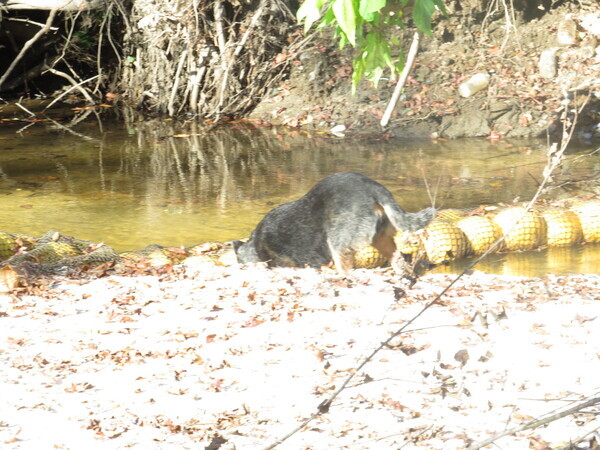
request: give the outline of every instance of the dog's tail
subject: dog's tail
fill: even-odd
[[[429,224],[436,214],[435,208],[430,207],[422,210],[416,213],[411,213],[404,211],[396,202],[385,202],[382,206],[388,218],[394,227],[398,230],[403,230],[413,232],[423,228]]]

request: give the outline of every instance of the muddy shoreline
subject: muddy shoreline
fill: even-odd
[[[541,17],[530,19],[518,14],[515,23],[508,24],[499,19],[485,23],[486,16],[473,1],[463,10],[450,8],[450,16],[438,22],[433,37],[422,36],[416,61],[389,126],[382,130],[379,121],[391,96],[395,82],[382,80],[378,90],[363,81],[354,97],[350,94],[351,52],[337,50],[330,36],[319,34],[293,64],[289,79],[272,89],[249,116],[254,120],[300,128],[329,131],[333,128],[349,135],[362,134],[409,138],[438,138],[487,137],[498,140],[507,137],[535,137],[560,136],[562,128],[560,121],[562,110],[580,108],[588,95],[592,95],[578,117],[578,138],[584,140],[600,139],[598,85],[597,74],[600,70],[600,15],[592,5],[566,4],[546,12]],[[490,74],[489,87],[467,98],[460,97],[458,87],[477,72]],[[572,43],[566,44],[559,38],[561,23],[572,23],[576,31]],[[544,51],[552,52],[556,71],[549,76],[539,64]],[[403,37],[408,47],[411,33]]]

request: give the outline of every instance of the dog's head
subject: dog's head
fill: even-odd
[[[232,242],[233,247],[236,254],[237,259],[240,264],[253,263],[261,261],[260,260],[253,244],[252,239],[246,242],[239,240],[237,240]]]

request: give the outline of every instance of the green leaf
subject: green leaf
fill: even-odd
[[[364,62],[361,56],[359,56],[354,59],[353,63],[352,84],[352,95],[355,95],[358,85],[364,74]]]
[[[377,32],[369,32],[366,36],[362,58],[364,62],[364,76],[377,86],[379,81],[382,76],[385,69],[387,67],[395,73],[395,66],[391,57],[391,49],[387,41],[383,38],[381,34]]]
[[[413,17],[415,25],[422,31],[430,36],[432,33],[431,26],[432,18],[435,8],[434,0],[415,0],[413,12]]]
[[[433,0],[436,7],[446,16],[448,15],[448,13],[442,1],[443,0]]]
[[[338,47],[341,50],[347,45],[350,43],[346,35],[341,29],[342,28],[337,27],[335,34],[335,36],[339,38]]]
[[[325,4],[327,0],[305,0],[301,5],[298,10],[296,16],[299,23],[304,22],[304,31],[305,33],[309,30],[313,23],[317,21],[321,16],[321,7]]]
[[[405,28],[406,12],[411,10],[415,27],[427,34],[432,35],[432,19],[436,9],[447,15],[443,0],[304,0],[297,13],[298,22],[304,23],[305,33],[313,24],[318,23],[317,29],[331,27],[341,49],[347,44],[351,44],[358,49],[358,54],[353,61],[352,92],[355,93],[361,79],[366,78],[377,85],[386,70],[390,70],[393,76],[401,71],[404,65],[404,56],[399,39],[389,37],[388,29],[397,27]],[[392,50],[399,53],[397,58],[392,59]]]
[[[376,13],[372,13],[372,19],[370,20],[370,24],[372,24],[372,26],[379,28],[382,26],[383,20],[382,14],[379,12],[374,12]]]
[[[356,39],[357,17],[356,17],[354,0],[333,0],[332,9],[339,26],[346,36],[349,42],[354,46],[356,46]]]
[[[320,29],[319,30],[324,28],[328,25],[335,21],[335,16],[332,9],[331,4],[327,9],[323,16],[323,17],[322,21],[318,24],[317,29]],[[334,26],[336,25],[331,25]]]
[[[395,69],[396,73],[400,74],[403,70],[405,65],[405,58],[404,51],[401,49],[398,56],[398,61],[395,65]]]
[[[374,13],[379,11],[386,6],[387,0],[360,0],[359,11],[360,16],[367,22],[372,22],[374,17]]]

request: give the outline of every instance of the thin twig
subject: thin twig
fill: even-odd
[[[15,105],[23,110],[31,116],[35,117],[36,115],[36,114],[32,112],[28,109],[22,105],[20,104],[20,100],[19,102],[16,102]]]
[[[16,134],[20,134],[22,133],[29,128],[35,125],[35,122],[31,122],[21,128],[14,133]]]
[[[431,206],[435,208],[436,206],[436,196],[437,198],[439,183],[436,187],[436,190],[432,193],[431,189],[428,182],[424,169],[422,165],[420,165],[420,168],[426,191],[430,200]],[[420,155],[419,155],[422,159],[422,153],[420,150]],[[438,182],[440,178],[438,176]]]
[[[279,74],[276,76],[272,76],[265,80],[258,82],[256,80],[252,83],[256,86],[255,92],[260,89],[264,92],[271,88],[276,83],[280,80],[285,67],[289,65],[291,60],[317,36],[317,31],[316,31],[294,42],[287,47],[288,57],[281,59],[283,60],[269,66],[269,70],[274,73],[276,69],[279,69]],[[252,99],[256,96],[254,93],[246,94],[243,91],[229,96],[227,104],[221,108],[223,111],[238,103],[243,95],[248,99]]]
[[[228,75],[233,65],[236,58],[240,53],[248,39],[252,30],[258,21],[264,10],[269,0],[263,0],[257,9],[250,22],[241,40],[237,44],[233,54],[227,64],[223,74],[222,73],[222,78],[219,96],[218,109],[219,109],[218,114],[221,114],[221,108],[224,102],[224,94],[228,81]]]
[[[101,58],[103,33],[106,25],[106,33],[107,39],[112,48],[115,55],[118,61],[118,71],[121,72],[122,63],[122,59],[111,37],[111,22],[113,15],[112,10],[115,4],[114,2],[111,2],[106,9],[103,20],[102,20],[98,34],[99,39],[96,59],[97,65],[97,72],[100,76],[102,73],[102,69]],[[102,77],[99,77],[92,93],[97,94],[100,88],[102,81]]]
[[[18,18],[11,18],[9,17],[4,20],[18,22],[23,22],[28,24],[32,24],[40,27],[44,27],[46,25],[45,24],[28,19]],[[49,27],[50,32],[51,31],[58,31],[59,27]]]
[[[71,127],[62,124],[48,117],[48,120],[55,126],[74,135],[84,140],[92,142],[100,142],[100,140],[95,138],[90,137],[81,133],[75,131],[71,129]]]
[[[528,422],[524,425],[499,432],[487,439],[470,445],[468,449],[476,450],[486,446],[503,437],[523,431],[537,428],[562,418],[579,412],[583,409],[595,405],[600,404],[600,397],[596,397],[584,402],[579,403],[574,406],[555,414]]]
[[[380,124],[383,128],[387,126],[405,83],[412,67],[418,49],[419,37],[419,33],[415,31],[407,58],[402,72],[389,103],[381,119]]]
[[[68,80],[72,85],[72,86],[56,98],[48,105],[43,109],[45,110],[49,108],[56,102],[63,97],[72,90],[75,89],[79,90],[84,97],[92,104],[96,103],[94,100],[86,90],[80,86],[100,76],[99,74],[77,83],[76,80],[69,75],[65,73],[52,68],[48,68],[47,71],[64,78]]]
[[[103,44],[103,32],[107,19],[111,16],[111,12],[113,4],[111,3],[108,8],[100,25],[98,33],[98,40],[96,56],[96,71],[98,75],[102,74],[102,68],[101,59]],[[102,77],[100,76],[97,79],[94,89],[92,91],[93,94],[97,95],[99,91],[100,85],[102,82]],[[120,68],[120,56],[119,58],[119,70]]]
[[[111,29],[113,14],[111,13],[114,2],[111,2],[110,6],[109,6],[107,15],[108,19],[107,28],[107,38],[114,52],[114,55],[117,56],[119,69],[122,65],[122,59],[118,50],[114,42],[113,41],[111,33]]]
[[[64,45],[62,47],[61,54],[53,61],[52,66],[53,67],[61,60],[63,59],[65,55],[73,34],[75,30],[75,25],[78,18],[82,11],[77,11],[74,17],[70,16],[71,22],[71,26],[69,30],[68,35],[66,36]]]
[[[92,109],[86,109],[81,111],[73,117],[73,119],[69,122],[69,126],[72,127],[83,121],[87,119],[87,117],[93,113],[97,113],[95,108]],[[101,134],[103,132],[102,127],[100,122],[99,126],[100,130],[99,130]]]
[[[42,28],[30,39],[24,44],[19,53],[8,68],[0,79],[0,89],[5,81],[12,72],[16,66],[24,56],[28,49],[39,39],[51,29],[51,26],[54,19],[59,8],[53,8],[50,12],[43,28]]]
[[[176,71],[172,89],[167,108],[169,116],[174,116],[175,112],[174,104],[177,92],[179,85],[179,81],[183,66],[187,58],[187,49],[184,49],[181,55]]]
[[[505,240],[505,236],[515,227],[538,199],[549,180],[552,173],[561,161],[560,155],[564,153],[573,135],[578,114],[587,102],[586,100],[579,111],[575,111],[575,116],[573,120],[570,124],[567,133],[567,118],[563,116],[563,122],[564,130],[559,150],[554,154],[548,163],[547,170],[544,171],[545,177],[533,197],[525,208],[522,217],[518,219],[510,230],[496,241],[486,252],[481,255],[465,268],[461,273],[451,280],[449,284],[429,302],[414,316],[403,325],[372,351],[352,372],[344,381],[341,386],[337,389],[326,399],[319,404],[316,412],[301,422],[297,427],[281,438],[264,448],[266,450],[273,449],[298,432],[316,418],[328,412],[331,405],[348,384],[361,369],[373,359],[375,355],[388,345],[391,341],[399,335],[405,332],[411,332],[414,330],[405,330],[443,297],[449,289],[461,279],[464,275],[468,273],[485,257],[496,250],[501,243]]]
[[[583,435],[571,441],[570,441],[569,445],[561,447],[561,448],[557,450],[571,450],[575,448],[574,446],[582,442],[589,436],[592,434],[595,434],[599,432],[600,428],[600,426],[597,427],[587,432]],[[590,448],[594,448],[591,445]]]
[[[192,111],[195,113],[198,111],[198,100],[200,89],[200,84],[203,78],[207,68],[202,59],[200,62],[202,65],[198,71],[197,69],[197,73],[190,77],[190,82],[192,86],[190,96],[190,100],[189,100]]]
[[[514,30],[518,39],[518,28],[514,25],[515,21],[514,10],[514,6],[512,0],[510,0],[510,7],[506,2],[506,0],[502,0],[503,8],[504,8],[505,24],[506,29],[504,38],[503,42],[501,46],[501,51],[503,51],[510,38],[511,30]],[[520,49],[520,43],[517,39],[517,44]]]
[[[195,34],[197,37],[200,33],[200,29],[199,8],[199,3],[198,5],[199,0],[193,0],[192,10],[193,10],[195,22]]]
[[[235,48],[233,56],[234,58],[238,56],[243,48],[249,37],[253,28],[254,28],[258,20],[262,14],[269,1],[270,0],[263,0],[256,11],[249,24],[242,38],[238,43]],[[232,66],[233,59],[229,62],[229,66]]]
[[[361,369],[372,360],[375,355],[384,348],[388,346],[391,341],[399,335],[403,333],[407,327],[413,323],[424,313],[440,300],[443,295],[468,271],[466,270],[454,279],[431,301],[427,304],[414,316],[401,327],[393,333],[365,358],[363,360],[344,381],[341,386],[337,389],[325,400],[319,404],[316,412],[306,419],[289,433],[268,446],[263,450],[271,450],[298,432],[314,419],[328,411],[333,401],[344,390],[348,384]]]
[[[121,14],[121,18],[125,23],[125,28],[126,32],[124,37],[126,38],[134,32],[130,23],[129,24],[128,14],[124,6],[121,1],[122,0],[113,0],[111,4],[115,4],[119,10],[120,14]]]

